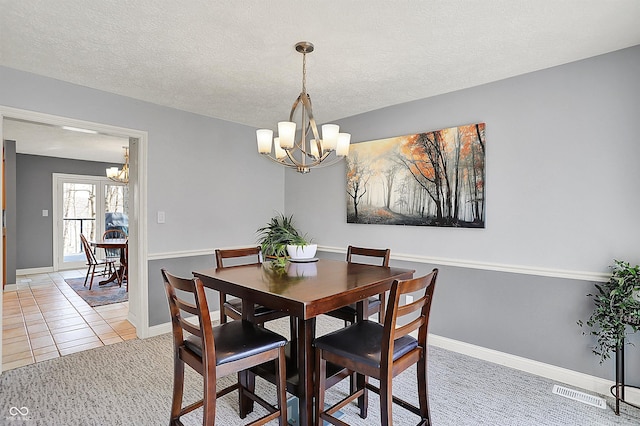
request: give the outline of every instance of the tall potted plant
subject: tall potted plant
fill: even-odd
[[[263,255],[277,259],[282,263],[287,256],[298,257],[295,253],[301,253],[309,247],[313,253],[304,255],[310,257],[314,257],[317,246],[307,236],[296,229],[293,222],[293,215],[288,217],[281,213],[277,213],[274,217],[272,217],[266,226],[262,227],[257,230],[258,238],[258,242],[261,246]],[[290,247],[299,247],[293,249]],[[290,252],[294,249],[294,253]]]
[[[625,343],[626,330],[628,325],[635,333],[640,327],[640,265],[632,266],[627,262],[616,260],[611,268],[612,274],[608,282],[601,284],[596,284],[597,293],[586,295],[593,298],[595,308],[586,323],[578,320],[578,325],[591,327],[591,331],[582,334],[597,336],[597,342],[592,352],[600,357],[600,363],[609,358],[611,353],[622,347]]]

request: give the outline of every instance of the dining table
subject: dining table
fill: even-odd
[[[128,271],[128,258],[127,254],[128,242],[128,238],[109,238],[93,241],[89,241],[90,245],[97,248],[110,249],[118,249],[120,254],[119,263],[120,263],[119,268],[113,271],[110,276],[98,283],[99,285],[103,285],[117,281],[121,283],[127,279]]]
[[[287,352],[289,359],[287,363],[287,390],[299,398],[299,424],[305,426],[313,425],[314,361],[313,340],[315,336],[316,317],[347,305],[357,304],[358,320],[364,319],[364,303],[369,297],[379,295],[389,290],[394,280],[412,278],[415,271],[410,269],[369,265],[321,258],[310,261],[287,262],[283,267],[274,262],[268,261],[261,264],[235,266],[217,269],[213,268],[193,271],[194,276],[200,278],[204,286],[242,299],[242,318],[251,321],[256,304],[286,312],[293,318],[295,323]]]

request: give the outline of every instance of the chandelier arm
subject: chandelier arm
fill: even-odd
[[[301,92],[300,94],[294,102],[291,109],[289,119],[290,122],[294,122],[295,111],[297,110],[298,106],[301,102],[302,101],[302,97],[307,94],[305,92]]]
[[[291,150],[285,150],[285,152],[288,158],[295,167],[301,167],[306,165],[298,161],[290,151],[293,151]],[[285,163],[283,162],[283,164],[287,164]]]
[[[316,141],[319,141],[320,139],[315,119],[313,115],[313,112],[311,102],[309,95],[305,93],[305,95],[302,99],[303,106],[305,106],[307,110],[307,113],[308,117],[314,137],[315,137]]]
[[[318,163],[312,167],[317,168],[321,168],[328,167],[343,161],[343,157],[337,157],[331,160],[327,161],[324,160],[330,153],[329,151],[324,157],[323,155],[323,160],[317,162]]]
[[[331,153],[330,151],[326,153],[311,163],[303,164],[296,159],[286,151],[287,157],[282,159],[278,159],[274,158],[271,154],[264,154],[263,156],[278,164],[294,168],[305,167],[315,167],[327,158]],[[284,161],[288,159],[290,162]]]

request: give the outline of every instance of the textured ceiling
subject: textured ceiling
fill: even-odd
[[[303,40],[314,42],[316,50],[307,59],[307,88],[313,100],[316,119],[323,123],[388,106],[494,81],[640,44],[640,0],[424,0],[402,1],[375,0],[361,1],[328,0],[230,1],[192,0],[185,2],[170,0],[0,0],[0,64],[5,66],[196,113],[254,126],[275,128],[275,123],[288,117],[291,104],[301,89],[302,56],[294,50],[294,43]]]
[[[124,147],[129,146],[128,138],[99,134],[90,134],[69,130],[56,126],[11,119],[4,119],[3,124],[3,135],[5,139],[17,141],[17,153],[63,158],[70,158],[82,160],[107,162],[112,163],[122,163],[124,156]]]

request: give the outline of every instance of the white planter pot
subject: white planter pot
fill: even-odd
[[[310,244],[303,246],[291,245],[287,245],[287,251],[289,256],[293,259],[310,259],[315,257],[317,249],[317,244]]]

